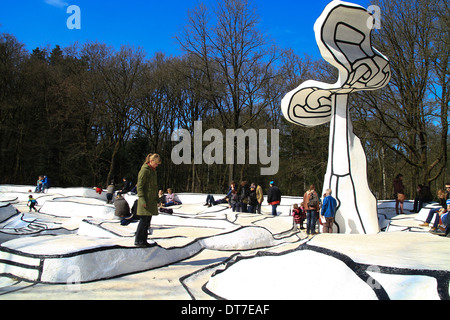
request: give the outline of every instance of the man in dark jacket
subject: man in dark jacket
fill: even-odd
[[[118,194],[125,194],[131,191],[133,187],[133,185],[131,181],[129,181],[125,176],[123,179],[123,185],[122,190],[119,191]]]
[[[258,202],[257,201],[256,186],[253,182],[250,187],[250,192],[248,198],[248,210],[246,210],[250,213],[256,213],[256,210]]]
[[[274,185],[274,181],[272,181],[271,180],[270,185],[268,192],[268,200],[267,198],[268,203],[272,206],[272,214],[273,216],[277,216],[277,206],[280,204],[281,200],[281,193],[280,189],[276,186]]]

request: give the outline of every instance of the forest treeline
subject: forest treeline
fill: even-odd
[[[311,183],[321,188],[327,164],[329,125],[305,129],[288,123],[281,114],[280,101],[286,93],[310,79],[332,83],[337,80],[337,71],[322,59],[296,54],[292,48],[281,48],[261,30],[257,12],[252,3],[245,0],[218,0],[211,8],[200,4],[187,13],[187,23],[177,37],[184,54],[176,57],[160,52],[149,57],[143,48],[124,45],[119,50],[100,42],[76,43],[67,47],[41,47],[28,52],[23,43],[12,34],[0,33],[0,184],[35,184],[39,175],[47,174],[53,186],[105,186],[111,181],[120,186],[123,176],[134,182],[147,153],[159,153],[164,161],[157,170],[161,189],[171,187],[177,192],[225,192],[230,180],[260,183],[267,192],[268,182],[274,179],[285,195],[301,195]],[[450,178],[448,161],[449,91],[449,9],[447,1],[377,1],[382,13],[381,29],[373,31],[373,45],[390,59],[393,75],[390,84],[382,90],[351,95],[351,111],[355,132],[361,139],[367,155],[369,185],[379,199],[393,198],[392,181],[396,174],[402,173],[409,197],[413,197],[417,183],[429,185],[434,190],[442,187]],[[217,129],[225,134],[225,129],[279,129],[279,172],[273,176],[260,176],[260,168],[265,164],[250,164],[247,143],[246,164],[240,164],[174,164],[171,160],[172,151],[177,142],[170,138],[180,127],[194,134],[194,121],[201,121],[203,130]],[[204,141],[202,150],[212,142]]]

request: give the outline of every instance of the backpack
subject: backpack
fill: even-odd
[[[318,196],[316,192],[312,192],[310,195],[310,197],[308,203],[308,207],[318,207],[316,206],[320,203],[319,202]]]

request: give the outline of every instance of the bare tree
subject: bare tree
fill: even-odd
[[[24,103],[24,80],[22,72],[24,67],[24,63],[28,58],[28,53],[24,50],[24,45],[17,40],[13,35],[4,33],[0,35],[0,152],[0,161],[2,164],[0,169],[1,181],[6,182],[9,180],[17,179],[22,153],[22,149],[24,142],[27,118],[30,113]]]
[[[113,147],[109,157],[109,166],[105,184],[109,184],[114,171],[116,157],[120,149],[130,133],[132,127],[140,116],[139,110],[137,106],[138,91],[137,87],[138,79],[141,78],[145,54],[141,48],[135,48],[128,46],[122,46],[119,52],[114,52],[112,48],[102,44],[95,43],[93,44],[86,44],[83,53],[89,64],[89,69],[94,78],[90,81],[90,85],[92,112],[96,114],[98,122],[96,124],[100,129],[99,134],[102,142],[106,142],[109,145]]]
[[[389,58],[393,72],[390,84],[382,93],[365,93],[360,96],[367,107],[365,117],[362,121],[366,124],[365,129],[370,131],[373,137],[398,156],[410,167],[413,174],[411,185],[422,183],[428,185],[440,176],[447,164],[449,83],[448,54],[448,3],[444,1],[436,1],[416,0],[407,2],[398,0],[393,1],[381,0],[377,4],[381,7],[382,17],[381,28],[375,36],[375,46]],[[431,130],[440,132],[440,146],[437,154],[430,154],[431,141],[430,137]],[[368,125],[371,120],[374,125]]]
[[[185,52],[196,57],[199,62],[198,66],[200,71],[205,73],[205,81],[201,86],[204,90],[209,101],[216,110],[224,127],[234,129],[249,125],[266,105],[261,100],[264,87],[274,74],[271,69],[277,57],[276,51],[258,28],[259,19],[255,8],[246,0],[218,0],[211,13],[202,3],[188,14],[188,22],[183,31],[177,38]],[[231,181],[234,174],[234,165],[230,165],[229,176]],[[243,118],[243,112],[251,110],[249,116]]]

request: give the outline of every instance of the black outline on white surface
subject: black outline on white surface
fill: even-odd
[[[441,300],[450,300],[449,289],[450,275],[450,271],[442,270],[433,270],[391,267],[369,264],[360,263],[356,262],[347,255],[333,250],[304,243],[296,248],[279,253],[275,252],[259,252],[253,256],[237,256],[228,262],[223,262],[219,264],[225,264],[224,268],[216,270],[211,276],[212,277],[225,271],[236,263],[242,260],[246,260],[266,256],[282,256],[297,251],[308,250],[320,253],[334,258],[344,263],[350,269],[364,282],[372,289],[379,300],[390,300],[388,293],[379,282],[374,279],[368,272],[374,266],[380,273],[394,275],[423,276],[433,277],[437,281],[437,286],[436,290]],[[207,288],[207,282],[202,286],[203,292],[216,299],[223,300],[228,300],[216,294]],[[369,281],[373,282],[374,286],[369,286]],[[186,275],[183,280],[187,278]],[[208,268],[204,268],[203,271]]]

